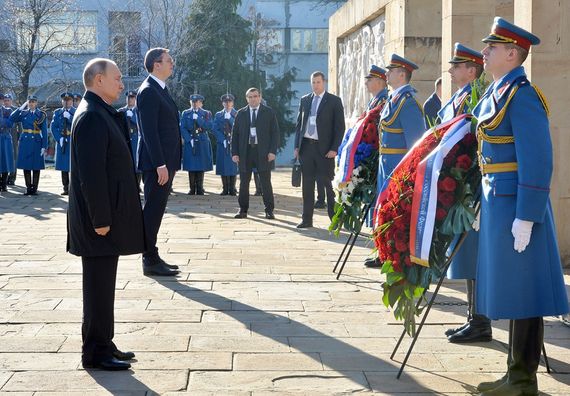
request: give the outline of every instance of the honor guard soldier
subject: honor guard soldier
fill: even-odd
[[[125,92],[126,100],[126,106],[120,108],[118,111],[124,113],[129,132],[131,153],[133,158],[133,163],[135,167],[139,190],[140,192],[140,185],[142,178],[142,174],[136,167],[136,159],[139,141],[138,124],[138,111],[136,107],[136,98],[137,92],[133,90]]]
[[[387,102],[382,111],[379,124],[380,143],[379,147],[378,190],[382,186],[396,166],[407,152],[422,135],[425,125],[422,107],[417,101],[415,95],[416,91],[410,84],[413,71],[419,68],[414,63],[393,53],[386,75],[387,83],[392,89]],[[380,267],[380,261],[376,258],[366,260],[364,264],[368,267]]]
[[[72,93],[65,92],[61,94],[62,107],[54,111],[51,126],[51,132],[56,143],[56,152],[55,169],[61,171],[63,190],[62,195],[68,195],[69,187],[70,153],[69,149],[71,141],[71,127],[76,108],[71,105],[73,104]]]
[[[510,319],[507,374],[497,381],[478,384],[478,390],[484,395],[538,395],[537,373],[544,336],[543,317],[562,315],[569,312],[568,301],[563,277],[552,208],[549,195],[553,166],[552,145],[549,128],[547,101],[538,88],[529,81],[522,66],[532,45],[537,45],[541,41],[534,34],[497,17],[488,36],[482,40],[488,45],[482,50],[485,70],[493,76],[493,81],[472,113],[477,119],[480,169],[483,175],[481,198],[479,256],[477,266],[476,302],[479,312],[492,319]]]
[[[9,175],[15,170],[14,161],[14,152],[11,132],[12,130],[12,122],[8,119],[13,110],[2,105],[0,116],[0,192],[7,192],[7,184],[9,179]]]
[[[73,96],[73,107],[75,107],[77,109],[82,99],[83,98],[81,94],[78,93],[74,93]]]
[[[9,119],[13,123],[21,122],[22,126],[22,133],[20,137],[17,162],[17,168],[24,170],[24,175],[26,187],[26,191],[23,195],[37,195],[37,191],[40,177],[40,171],[45,168],[44,156],[48,146],[47,125],[47,116],[45,112],[37,108],[37,97],[34,95],[30,95],[25,103],[11,114]]]
[[[455,343],[464,343],[492,341],[492,330],[490,320],[477,312],[475,301],[475,282],[477,261],[478,243],[479,239],[477,231],[471,230],[456,254],[447,273],[448,279],[466,279],[467,287],[468,313],[468,319],[466,323],[458,328],[448,329],[445,333],[449,341]],[[436,118],[441,122],[446,122],[457,116],[468,112],[472,86],[471,83],[481,76],[483,69],[483,57],[481,53],[456,42],[454,49],[454,55],[450,61],[449,71],[452,84],[457,87],[457,91],[438,113]]]
[[[13,169],[8,176],[7,185],[14,185],[16,178],[17,174],[16,167],[16,162],[18,150],[18,146],[19,138],[21,134],[21,125],[18,123],[9,127],[10,134],[12,138],[13,156]],[[3,101],[3,105],[1,111],[1,117],[4,117],[6,120],[6,124],[10,115],[16,108],[12,103],[13,98],[10,94],[6,94],[2,97]]]
[[[231,146],[231,133],[237,112],[234,108],[234,96],[230,94],[226,94],[220,97],[224,108],[215,114],[214,118],[213,129],[217,142],[216,159],[216,174],[221,176],[223,188],[221,194],[223,196],[228,195],[237,196],[236,183],[236,179],[238,171],[237,164],[232,161]]]
[[[208,131],[212,129],[213,123],[213,118],[211,112],[202,108],[204,99],[203,95],[193,94],[190,98],[192,107],[182,112],[180,123],[180,129],[184,141],[183,158],[183,170],[188,171],[190,188],[188,195],[204,195],[205,191],[203,185],[205,171],[213,170],[212,149]]]

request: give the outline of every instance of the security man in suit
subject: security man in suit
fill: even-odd
[[[51,132],[56,143],[56,152],[55,169],[61,171],[63,190],[62,195],[68,195],[69,189],[70,152],[69,148],[71,139],[71,127],[76,108],[72,106],[73,101],[72,94],[65,92],[60,95],[61,97],[62,107],[55,110],[53,116],[51,124]]]
[[[466,323],[456,329],[448,329],[445,333],[449,341],[455,343],[466,343],[492,341],[492,330],[490,320],[477,312],[475,304],[475,282],[478,251],[478,233],[472,229],[456,254],[447,273],[448,279],[466,279],[468,307],[468,319]],[[459,43],[455,43],[454,54],[451,60],[449,70],[451,81],[458,89],[451,98],[440,110],[437,117],[438,122],[446,122],[457,116],[468,112],[472,88],[471,83],[481,76],[483,69],[483,58],[482,54]]]
[[[7,192],[7,185],[10,173],[14,172],[15,169],[14,164],[14,153],[11,132],[12,128],[12,124],[9,119],[9,116],[13,110],[2,107],[0,115],[0,192]]]
[[[253,87],[246,90],[246,99],[249,104],[238,111],[232,130],[232,160],[239,165],[240,183],[238,202],[240,207],[239,212],[233,217],[240,219],[247,218],[249,206],[249,186],[253,168],[257,168],[262,188],[266,219],[275,219],[274,212],[274,198],[271,180],[271,168],[276,156],[279,138],[279,128],[275,112],[269,107],[263,104],[261,93],[257,88]]]
[[[543,317],[561,315],[569,312],[568,301],[563,276],[552,209],[549,196],[553,165],[552,144],[549,129],[547,101],[539,89],[529,81],[522,66],[531,46],[541,43],[537,36],[496,16],[490,34],[482,40],[488,45],[482,50],[485,70],[493,77],[493,81],[473,111],[477,121],[480,169],[483,174],[480,219],[479,259],[477,265],[476,302],[479,312],[492,319],[510,319],[509,350],[506,375],[498,381],[483,383],[478,386],[483,395],[538,395],[537,373],[544,335]]]
[[[79,105],[83,97],[82,96],[80,93],[74,93],[73,96],[73,107],[77,108]]]
[[[408,151],[421,136],[425,128],[424,116],[422,108],[415,96],[416,91],[410,84],[413,72],[419,67],[412,62],[396,54],[392,54],[386,75],[388,84],[392,90],[381,113],[379,126],[380,140],[379,148],[378,191],[385,182],[393,170]],[[380,267],[380,260],[376,258],[366,259],[364,264],[368,267]]]
[[[429,98],[423,103],[423,108],[425,119],[425,128],[426,130],[435,125],[438,112],[441,108],[442,104],[441,102],[442,86],[442,81],[441,77],[436,79],[434,86],[435,90]]]
[[[18,150],[19,138],[21,134],[21,124],[18,123],[9,127],[9,132],[12,138],[13,156],[13,163],[12,170],[9,174],[6,184],[11,186],[15,184],[17,174],[16,169],[16,163]],[[8,123],[8,119],[10,115],[17,108],[12,105],[12,95],[8,94],[4,94],[2,98],[3,100],[3,105],[0,111],[0,117],[4,117],[6,126]]]
[[[222,95],[221,99],[224,109],[214,114],[213,131],[215,135],[217,143],[216,160],[216,174],[221,176],[223,189],[220,195],[228,195],[237,196],[236,183],[236,178],[238,171],[236,163],[232,162],[231,147],[231,143],[232,137],[231,133],[237,112],[234,108],[234,95],[228,94]]]
[[[205,99],[202,95],[194,94],[190,98],[192,107],[183,111],[180,120],[180,129],[184,141],[183,158],[183,170],[188,171],[190,189],[188,195],[204,195],[205,191],[203,186],[204,178],[204,172],[213,170],[212,149],[210,139],[208,133],[212,128],[213,124],[213,118],[211,112],[202,108]]]
[[[124,114],[127,122],[127,126],[129,131],[131,152],[133,156],[133,160],[136,166],[136,158],[139,141],[138,122],[138,111],[136,107],[136,98],[137,92],[133,90],[130,90],[125,93],[126,99],[126,106],[120,108],[118,111]],[[140,192],[140,185],[142,178],[142,174],[140,170],[137,170],[136,172],[139,188]]]
[[[331,219],[334,214],[335,197],[331,182],[334,177],[334,160],[343,137],[345,128],[344,115],[344,110],[341,99],[337,96],[331,94],[325,90],[326,79],[324,73],[316,71],[311,74],[312,93],[303,96],[300,101],[296,127],[295,148],[294,155],[301,162],[303,206],[302,220],[296,228],[311,228],[313,224],[315,181],[319,179],[325,188],[328,215]]]
[[[22,122],[22,133],[20,137],[17,164],[17,168],[24,170],[24,175],[26,187],[26,191],[23,195],[37,195],[37,191],[39,183],[40,171],[45,168],[44,156],[48,146],[47,116],[45,112],[37,108],[38,98],[34,95],[29,95],[27,101],[20,107],[12,112],[9,118],[12,123]]]

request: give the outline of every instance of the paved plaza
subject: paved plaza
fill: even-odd
[[[221,182],[213,173],[206,174],[206,196],[187,196],[187,173],[178,174],[159,236],[160,253],[167,262],[179,265],[183,273],[175,279],[143,277],[140,255],[120,258],[115,307],[115,342],[121,350],[137,353],[132,370],[124,372],[84,371],[81,366],[81,260],[65,252],[67,198],[61,196],[60,173],[50,170],[43,172],[38,197],[23,197],[21,186],[0,197],[0,395],[252,395],[437,394],[471,394],[479,382],[499,378],[506,368],[507,321],[494,322],[492,343],[457,345],[448,343],[442,332],[464,322],[466,306],[463,281],[446,281],[400,381],[395,377],[411,339],[407,338],[393,362],[389,357],[403,328],[381,303],[381,272],[361,265],[370,248],[364,239],[358,241],[340,281],[331,271],[347,237],[336,238],[327,232],[328,220],[324,210],[316,210],[314,229],[298,231],[294,226],[300,221],[301,189],[290,187],[290,169],[273,172],[277,220],[265,220],[260,196],[251,198],[250,218],[242,220],[232,219],[238,207],[236,197],[219,197]],[[545,345],[554,374],[547,374],[543,363],[539,369],[539,389],[549,395],[570,395],[570,328],[555,318],[546,318]],[[568,270],[565,284],[570,285]]]

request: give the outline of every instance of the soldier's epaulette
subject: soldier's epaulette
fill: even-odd
[[[546,98],[540,89],[535,85],[529,82],[531,86],[535,91],[545,110],[547,117],[550,115],[550,112],[548,103]]]

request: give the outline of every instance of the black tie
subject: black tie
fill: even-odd
[[[256,110],[258,109],[252,109],[251,128],[257,127],[256,126],[256,121],[257,119],[256,114]],[[256,140],[255,136],[250,135],[249,143],[251,144],[255,144],[255,140]]]

